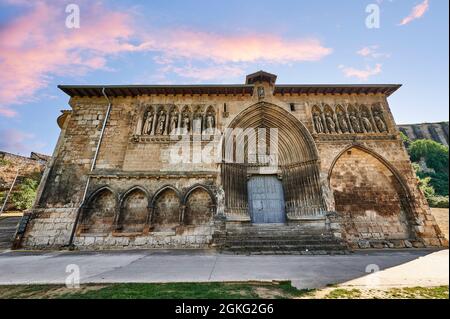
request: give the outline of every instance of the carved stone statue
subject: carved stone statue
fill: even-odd
[[[165,130],[166,119],[166,115],[164,111],[162,110],[161,110],[158,117],[158,120],[156,134],[163,135]]]
[[[328,113],[325,116],[325,120],[327,125],[328,131],[331,133],[336,133],[336,125],[332,116],[332,114]]]
[[[171,116],[170,121],[170,127],[169,125],[170,130],[170,134],[174,135],[177,134],[178,120],[178,115],[177,113],[173,113]]]
[[[382,112],[378,110],[373,112],[373,116],[376,126],[381,134],[382,133],[389,131],[387,129],[387,126],[385,122],[381,113]]]
[[[349,131],[349,129],[345,114],[346,113],[339,112],[338,114],[337,112],[337,117],[338,123],[342,133],[348,133]]]
[[[202,118],[201,114],[196,114],[193,121],[193,132],[196,134],[200,134],[202,130]]]
[[[183,116],[182,123],[183,130],[183,134],[189,134],[190,130],[190,121],[189,114],[185,113]]]
[[[258,97],[259,99],[263,99],[265,96],[265,90],[263,86],[259,86],[261,87],[258,87],[257,91],[258,93]]]
[[[355,133],[360,133],[361,131],[358,118],[356,113],[354,112],[350,112],[349,115],[350,125],[351,123],[352,128]]]
[[[322,133],[324,132],[324,128],[322,118],[318,112],[315,112],[313,115],[313,119],[316,132],[318,133]]]
[[[215,122],[214,115],[212,113],[208,113],[206,117],[206,129],[208,132],[212,131],[215,127]]]
[[[370,121],[367,114],[363,113],[362,115],[361,113],[361,120],[363,128],[366,133],[371,133],[373,131],[371,122]]]
[[[142,131],[142,135],[150,135],[152,131],[153,125],[154,115],[152,112],[148,111],[144,114],[144,123]]]

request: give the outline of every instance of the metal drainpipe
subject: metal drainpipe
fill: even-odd
[[[112,105],[111,101],[106,93],[106,89],[102,87],[102,93],[108,102],[108,106],[107,110],[102,126],[99,139],[96,148],[92,163],[90,169],[89,173],[92,173],[95,167],[100,147],[106,126],[111,111]],[[69,247],[73,247],[73,242],[75,235],[76,230],[79,220],[82,207],[85,201],[90,182],[90,175],[88,175],[87,181],[85,186],[83,195],[82,200],[77,210],[76,217],[71,233],[68,245]]]

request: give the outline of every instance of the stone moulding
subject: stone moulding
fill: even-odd
[[[135,144],[152,143],[176,143],[185,141],[186,136],[180,135],[174,135],[152,136],[141,136],[133,135],[130,139],[131,143]],[[201,134],[195,135],[189,135],[189,141],[193,141],[200,137],[201,137],[201,142],[208,143],[215,140],[215,137],[217,136],[221,137],[221,135],[216,135]]]
[[[177,172],[173,171],[169,172],[162,172],[158,171],[154,172],[145,171],[143,172],[123,172],[111,173],[113,172],[104,173],[94,172],[90,174],[90,177],[96,179],[100,179],[104,178],[109,179],[148,179],[171,178],[216,178],[221,172],[204,172],[206,171],[190,172],[183,171]]]
[[[378,133],[368,133],[354,134],[350,134],[346,133],[346,134],[333,135],[321,133],[322,134],[312,133],[313,138],[319,141],[339,141],[344,140],[342,141],[363,140],[397,140],[397,135],[392,134]]]

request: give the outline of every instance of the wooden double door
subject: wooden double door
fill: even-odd
[[[249,209],[252,222],[256,224],[281,223],[285,223],[286,219],[285,210],[285,205],[283,189],[281,181],[276,176],[268,175],[256,175],[249,179],[247,187],[248,191]]]

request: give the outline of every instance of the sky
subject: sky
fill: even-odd
[[[444,121],[449,120],[449,1],[445,0],[246,0],[154,0],[150,1],[112,0],[108,1],[86,0],[0,0],[0,150],[25,155],[33,151],[52,155],[60,131],[55,121],[61,110],[70,109],[68,103],[69,97],[56,87],[63,84],[243,84],[246,75],[262,69],[278,75],[277,84],[403,84],[402,88],[389,98],[390,107],[398,124]]]

